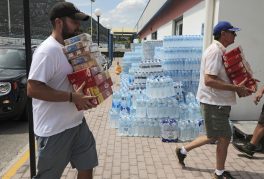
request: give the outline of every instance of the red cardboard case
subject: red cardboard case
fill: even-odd
[[[225,59],[223,60],[230,59],[232,57],[240,54],[244,52],[243,51],[241,47],[237,47],[233,49],[228,52],[225,53],[223,58]]]
[[[224,66],[226,70],[228,76],[230,80],[233,84],[237,85],[244,81],[246,78],[247,80],[245,84],[246,87],[255,91],[257,90],[257,85],[256,80],[252,78],[252,72],[249,65],[244,58],[243,52],[241,47],[238,47],[224,54],[223,59]],[[239,93],[238,95],[240,97],[241,97]]]
[[[241,55],[236,55],[232,57],[227,59],[224,59],[224,65],[226,68],[230,68],[230,67],[235,65],[240,62],[242,62],[242,58]]]
[[[67,75],[68,79],[69,79],[70,83],[78,87],[84,82],[86,82],[86,87],[90,87],[95,86],[100,84],[110,77],[109,73],[106,71],[100,72],[99,73],[98,68],[93,68],[93,67],[91,68],[86,68],[72,73]]]

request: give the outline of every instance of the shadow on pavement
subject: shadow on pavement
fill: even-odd
[[[13,134],[28,133],[28,123],[27,121],[11,120],[0,120],[0,135],[5,134]]]
[[[239,157],[243,157],[251,160],[263,160],[264,158],[264,157],[252,156],[254,157],[248,157],[247,155],[243,154],[238,154]]]
[[[260,178],[264,178],[264,173],[259,173],[246,171],[242,170],[244,171],[236,171],[228,170],[231,174],[231,175],[237,179],[242,178],[248,177],[249,179],[252,178],[256,178],[254,177]],[[197,168],[189,167],[185,167],[181,169],[191,171],[193,171],[206,172],[213,175],[214,171],[214,169],[205,169]]]

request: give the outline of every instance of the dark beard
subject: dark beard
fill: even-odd
[[[66,23],[63,21],[63,25],[62,34],[63,40],[73,37],[82,33],[80,29],[76,29],[73,33],[69,33],[69,30],[67,29],[69,29]]]
[[[68,28],[63,28],[62,31],[62,36],[64,40],[72,37],[78,35],[78,34],[74,32],[75,33],[70,33],[68,32]]]

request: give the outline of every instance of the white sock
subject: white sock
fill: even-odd
[[[187,155],[187,152],[185,148],[184,147],[183,145],[180,151],[181,153],[182,154]]]
[[[220,170],[216,169],[215,170],[216,175],[220,176],[221,175],[223,174],[224,170]]]

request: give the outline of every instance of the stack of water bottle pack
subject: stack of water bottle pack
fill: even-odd
[[[199,106],[195,99],[193,93],[188,93],[186,96],[186,102],[177,100],[175,97],[173,86],[172,79],[168,77],[151,77],[147,79],[146,90],[136,89],[128,91],[123,88],[113,94],[112,109],[109,114],[110,120],[110,126],[118,129],[119,134],[123,136],[129,136],[162,137],[162,141],[167,142],[171,142],[192,140],[194,138],[201,132],[203,132],[203,121],[200,113]]]
[[[150,77],[147,79],[146,90],[146,94],[148,98],[145,107],[141,104],[141,114],[145,114],[143,109],[146,108],[146,116],[148,120],[153,121],[157,121],[160,125],[160,134],[162,141],[167,142],[175,142],[178,140],[177,129],[177,124],[176,120],[177,120],[179,114],[178,107],[178,102],[175,97],[175,92],[173,84],[173,80],[169,77],[165,76],[160,76],[156,77]],[[138,104],[136,110],[138,113]]]
[[[151,77],[147,79],[147,85],[146,90],[139,89],[135,89],[128,92],[123,88],[113,94],[112,109],[110,112],[110,126],[118,128],[120,135],[127,136],[136,136],[155,137],[159,137],[161,134],[160,123],[161,119],[170,117],[173,118],[178,104],[174,97],[174,90],[173,86],[172,79],[168,77],[163,77]],[[174,128],[173,132],[177,131]],[[118,118],[120,120],[114,120]]]
[[[155,54],[155,48],[158,47],[162,47],[163,45],[163,41],[159,40],[147,40],[149,41],[144,41],[143,44],[143,56],[144,56],[143,60],[152,60],[155,58],[153,58]]]
[[[173,40],[165,42],[163,48],[158,41],[144,42],[143,46],[135,46],[135,50],[143,50],[141,63],[130,61],[128,69],[129,73],[125,70],[121,75],[121,81],[120,90],[113,93],[112,109],[109,112],[110,126],[118,129],[120,135],[129,136],[135,136],[162,137],[162,141],[167,142],[175,142],[179,140],[183,141],[190,140],[196,137],[199,133],[203,131],[203,121],[199,110],[199,106],[195,98],[193,93],[188,93],[188,91],[197,91],[200,59],[198,60],[201,56],[201,36],[192,36],[193,38],[189,38],[189,36],[179,37],[175,38],[171,36]],[[166,63],[170,60],[176,63]],[[186,82],[187,81],[191,84],[188,86]],[[182,73],[181,69],[187,71]],[[193,72],[197,69],[197,73]],[[164,76],[164,73],[169,75]],[[167,41],[165,37],[164,42]]]
[[[200,134],[204,134],[204,121],[201,115],[199,103],[197,102],[193,93],[192,92],[188,92],[185,96],[185,101],[179,102],[179,107],[178,105],[179,111],[179,118],[177,126],[178,126],[178,139],[181,141],[186,141],[191,140],[195,138]]]
[[[122,62],[122,66],[123,70],[121,70],[125,73],[128,73],[132,63],[140,63],[140,62],[142,58],[142,54],[140,52],[136,51],[135,52],[131,51],[132,52],[126,52],[124,55]]]
[[[151,40],[143,42],[142,48],[143,54],[141,62],[139,65],[139,67],[135,72],[133,75],[134,76],[134,80],[133,87],[137,87],[146,88],[146,83],[147,77],[152,76],[159,76],[163,75],[163,71],[160,59],[156,59],[154,58],[155,52],[155,48],[160,47],[162,47],[163,44],[162,41],[158,40]]]
[[[150,61],[145,61],[139,64],[137,71],[136,69],[135,71],[133,75],[134,75],[134,86],[142,86],[144,88],[146,87],[146,83],[147,77],[152,76],[159,76],[163,75],[163,70],[161,65],[160,60],[148,60]]]
[[[98,98],[91,99],[91,103],[97,105],[101,103],[108,97],[113,93],[111,87],[113,83],[109,74],[108,71],[102,71],[102,64],[100,64],[102,56],[97,45],[93,43],[90,35],[84,33],[65,40],[65,45],[63,48],[63,50],[73,68],[74,73],[68,74],[68,78],[74,89],[79,88],[84,82],[85,85],[83,89],[83,93],[90,96],[95,96]],[[77,107],[79,110],[78,106]]]
[[[184,93],[191,92],[196,93],[197,91],[199,79],[200,61],[202,54],[202,36],[196,35],[184,35],[182,36],[168,36],[164,37],[164,42],[163,49],[158,49],[159,53],[161,53],[162,65],[166,75],[171,76],[175,82],[181,81],[183,86]]]
[[[189,92],[186,96],[185,101],[181,99],[175,97],[175,91],[173,87],[173,82],[171,78],[167,77],[159,77],[157,78],[148,78],[147,82],[146,93],[149,98],[146,103],[147,113],[147,118],[156,118],[160,121],[161,133],[162,141],[167,142],[171,142],[191,140],[197,136],[201,132],[203,132],[203,121],[200,113],[199,106],[197,102],[193,93]],[[138,105],[135,111],[138,112]],[[140,105],[143,109],[144,104]]]

